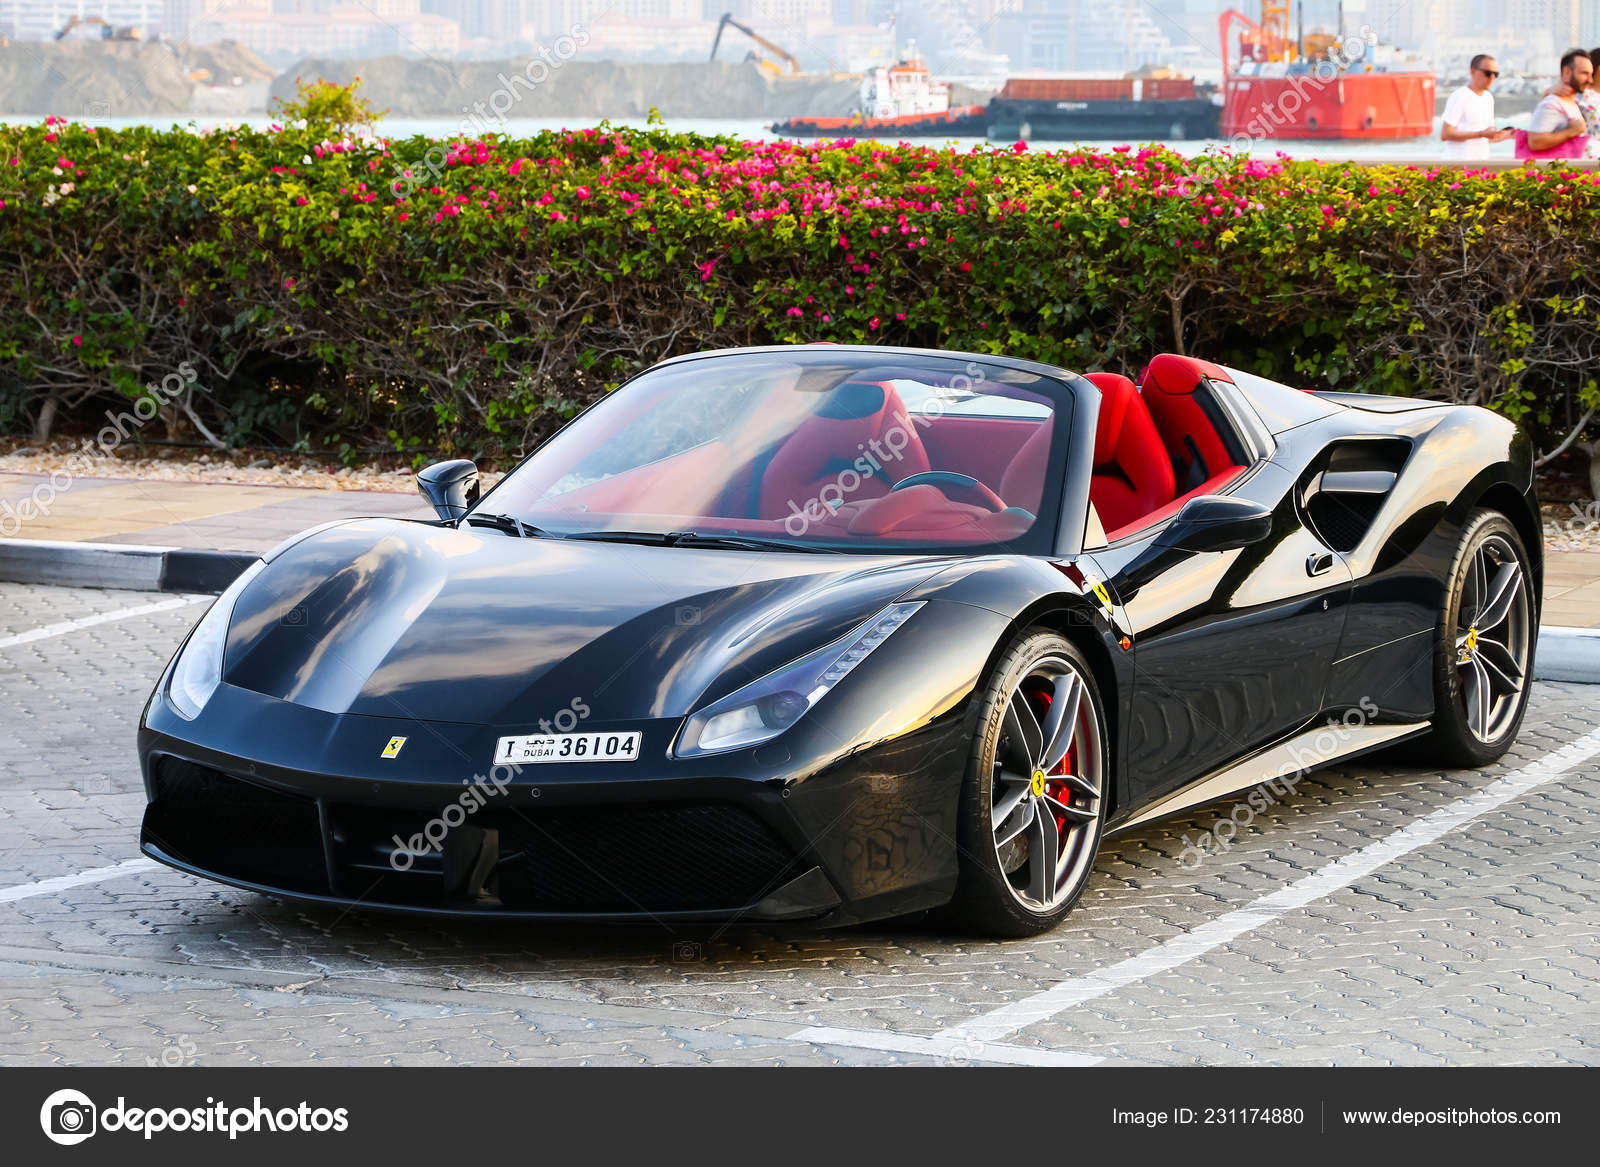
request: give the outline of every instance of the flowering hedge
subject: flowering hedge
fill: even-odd
[[[54,124],[0,128],[0,422],[13,430],[100,426],[104,409],[185,366],[197,372],[187,392],[163,408],[170,430],[228,441],[301,442],[505,453],[524,448],[607,387],[664,356],[694,348],[824,339],[1003,352],[1079,368],[1136,369],[1154,351],[1185,350],[1300,384],[1479,401],[1530,422],[1552,449],[1599,403],[1600,280],[1589,254],[1600,235],[1600,175],[1560,171],[1485,173],[1182,156],[1158,149],[1043,154],[1018,149],[963,152],[870,143],[761,143],[612,128],[448,143],[343,136],[324,125],[204,134]]]

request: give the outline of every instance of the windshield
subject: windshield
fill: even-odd
[[[897,354],[889,349],[818,347],[779,353],[729,354],[668,365],[640,376],[586,412],[518,467],[479,506],[483,513],[508,514],[550,535],[727,537],[853,550],[969,548],[998,543],[1037,554],[1050,551],[1060,478],[1052,452],[1057,400],[1068,392],[1060,383],[1038,375],[966,359]]]

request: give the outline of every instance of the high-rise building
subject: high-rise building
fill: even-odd
[[[1600,45],[1600,0],[1580,0],[1578,39],[1579,43],[1593,49]]]
[[[118,28],[138,28],[145,37],[164,33],[165,0],[0,0],[0,30],[16,40],[45,40],[51,38],[75,17],[81,20],[97,17]]]
[[[1177,44],[1154,19],[1148,5],[1138,0],[1021,0],[1014,10],[999,11],[995,18],[995,48],[1008,56],[1015,71],[1044,73],[1095,72],[1117,75],[1137,67],[1193,61],[1198,49],[1191,43]]]
[[[469,40],[482,38],[503,43],[521,39],[523,26],[528,23],[530,4],[527,0],[422,0],[422,11],[459,22],[462,37]]]

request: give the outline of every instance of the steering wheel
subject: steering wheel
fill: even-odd
[[[891,489],[891,493],[917,485],[932,485],[938,487],[953,486],[973,493],[980,503],[992,511],[999,512],[1007,510],[1007,504],[989,487],[975,478],[956,472],[935,470],[911,475],[895,483]]]

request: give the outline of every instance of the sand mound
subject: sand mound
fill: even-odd
[[[292,98],[297,79],[348,82],[360,76],[365,96],[392,117],[422,118],[467,116],[517,118],[576,117],[643,117],[653,108],[672,118],[745,118],[848,113],[856,100],[857,82],[849,80],[771,78],[751,63],[648,63],[605,61],[568,61],[553,68],[536,58],[489,62],[423,60],[389,57],[362,61],[316,58],[301,61],[272,83],[273,98]]]

